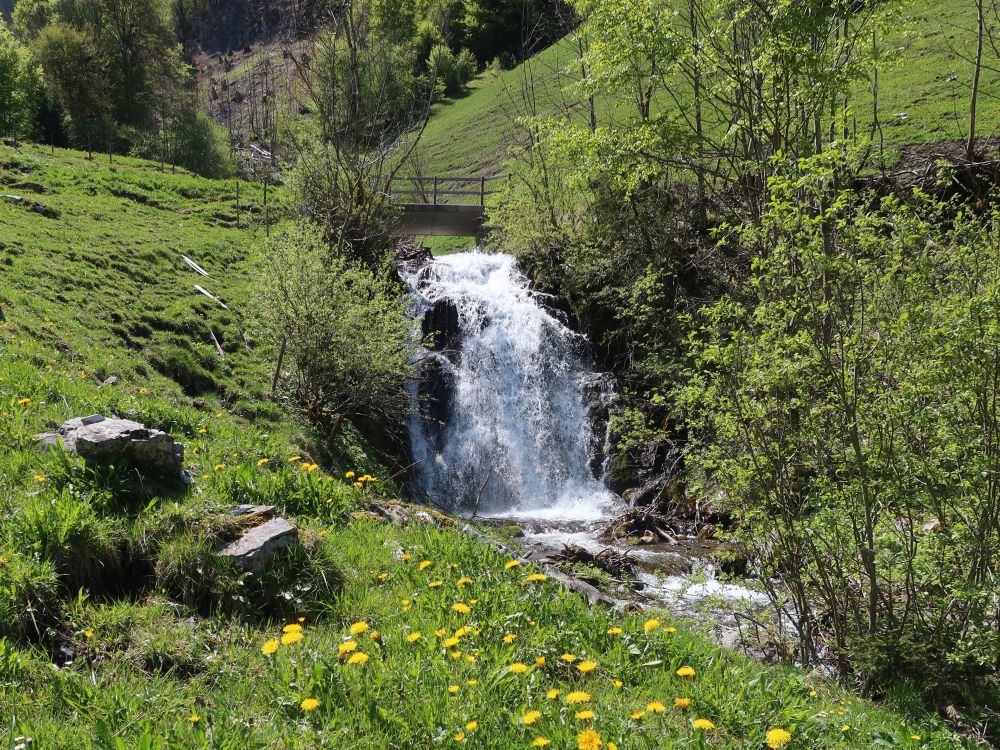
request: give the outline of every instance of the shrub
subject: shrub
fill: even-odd
[[[453,96],[462,92],[467,84],[475,74],[477,66],[476,60],[472,53],[464,49],[456,56],[446,45],[440,44],[432,48],[428,58],[428,67],[431,73],[442,83],[447,94]]]

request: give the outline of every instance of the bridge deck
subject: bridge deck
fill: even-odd
[[[402,215],[394,228],[393,233],[399,235],[469,236],[474,237],[479,236],[483,229],[484,207],[477,205],[452,205],[404,204]]]
[[[394,185],[390,188],[393,196],[399,200],[403,211],[392,233],[398,235],[422,235],[479,237],[483,234],[486,197],[497,191],[487,188],[493,183],[510,179],[510,175],[469,177],[457,176],[417,177],[397,177],[394,182],[403,183],[399,188]],[[457,197],[462,203],[448,203]],[[468,199],[479,200],[473,205]],[[423,202],[414,202],[415,196]]]

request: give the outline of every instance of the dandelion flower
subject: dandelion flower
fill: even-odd
[[[363,652],[357,652],[352,655],[348,661],[348,665],[360,665],[365,663],[369,660],[369,656]]]
[[[30,398],[22,398],[17,402],[20,406],[25,407],[27,407],[31,405],[32,401]]]
[[[607,744],[607,750],[618,750],[617,746],[614,742],[610,741]]]
[[[910,739],[917,742],[921,741],[922,738],[921,735],[913,734],[915,735],[911,735]]]
[[[693,721],[693,726],[695,730],[705,732],[715,729],[715,724],[710,720],[702,718],[698,718]]]
[[[663,703],[658,701],[654,701],[647,704],[646,709],[647,712],[657,714],[665,712],[665,707]]]
[[[217,472],[221,471],[225,469],[225,465],[223,464],[218,464],[214,466],[214,470]]]
[[[666,627],[662,629],[662,632],[670,634],[674,634],[678,631],[677,630],[676,628],[671,626],[672,627]]]
[[[361,634],[365,632],[369,627],[367,623],[363,621],[359,621],[351,625],[349,631],[352,636],[356,636]]]
[[[46,481],[46,477],[44,475],[36,474],[33,477],[34,481],[39,483],[43,483]]]
[[[538,748],[542,748],[548,746],[552,742],[548,739],[542,736],[538,737],[532,742],[532,746]]]
[[[407,562],[411,560],[412,559],[410,555],[406,552],[402,553],[400,558],[403,562]]]
[[[586,721],[593,719],[595,715],[593,710],[587,709],[580,711],[576,712],[575,718],[579,720]]]
[[[264,655],[271,655],[275,653],[279,649],[279,644],[278,640],[274,639],[270,639],[263,644],[261,650]]]
[[[356,651],[358,647],[357,641],[350,640],[349,641],[342,643],[338,646],[338,658],[342,660],[349,654]]]
[[[540,668],[545,666],[546,662],[546,658],[544,656],[540,656],[535,659],[535,662],[536,666]]]
[[[472,583],[473,579],[463,576],[457,580],[456,585],[460,587]]]
[[[641,710],[634,710],[630,715],[630,719],[637,721],[641,720],[645,715],[645,711]]]
[[[261,466],[265,465],[269,463],[269,459],[267,458],[262,458],[257,461],[257,466]]]
[[[320,706],[320,701],[315,698],[310,697],[303,700],[300,705],[301,708],[304,712],[309,713],[316,710]]]
[[[613,687],[617,688],[621,688],[624,684],[623,681],[619,680],[613,680],[612,683]]]
[[[471,613],[471,608],[466,604],[462,602],[457,602],[452,605],[452,610],[457,613],[465,615]]]
[[[86,639],[90,639],[93,638],[94,634],[93,630],[89,629],[86,629],[83,634]]]
[[[645,632],[648,633],[653,631],[659,628],[661,623],[658,619],[652,618],[647,620],[646,620],[643,626]]]
[[[554,688],[547,691],[546,696],[549,700],[553,700],[557,699],[561,691]]]
[[[577,665],[577,669],[583,674],[588,674],[594,671],[598,666],[596,662],[592,660],[586,660],[581,662]]]
[[[302,625],[297,623],[291,623],[293,624],[288,624],[283,627],[282,630],[283,633],[288,633],[295,632],[302,633],[303,629]]]
[[[620,635],[623,633],[623,629],[620,627],[610,627],[607,631],[608,634],[615,635]]]
[[[781,728],[772,728],[767,732],[765,737],[766,743],[771,750],[778,750],[791,742],[792,738],[791,734],[787,731]]]
[[[569,664],[575,662],[577,657],[567,652],[562,654],[559,658],[563,661]]]
[[[459,638],[464,637],[473,631],[467,626],[462,626],[455,631],[454,635]]]
[[[506,634],[503,639],[503,643],[508,645],[513,644],[517,637],[515,634]]]
[[[686,697],[674,697],[674,706],[682,710],[687,710],[691,705],[691,699]]]
[[[577,744],[578,750],[599,750],[602,745],[601,738],[597,732],[588,729],[577,735]]]
[[[812,697],[817,697],[818,695],[817,691],[816,690],[812,690],[809,692],[809,696]]]
[[[197,724],[201,720],[199,715],[193,711],[188,717],[188,721],[192,724]]]
[[[459,685],[455,684],[453,684],[448,686],[448,693],[454,695],[458,693],[460,689]]]
[[[471,687],[473,687],[477,685],[478,684],[478,680],[474,679],[470,679],[468,680],[467,681],[467,685]]]
[[[478,721],[473,720],[466,723],[465,729],[470,732],[475,732],[478,728]]]
[[[429,581],[428,586],[431,588],[437,588],[441,586],[443,582],[439,580]]]
[[[452,636],[443,641],[442,645],[446,648],[452,648],[459,644],[459,638]]]
[[[296,462],[301,461],[301,456],[297,455],[296,455],[289,457],[288,462],[292,463]]]
[[[406,636],[406,640],[410,643],[414,643],[418,641],[422,638],[422,634],[418,631],[410,633]]]
[[[466,736],[464,732],[462,731],[458,731],[454,736],[454,740],[457,742],[462,742],[465,740]]]
[[[432,565],[431,561],[426,559],[421,561],[418,565],[418,570],[424,570]]]
[[[540,573],[532,573],[526,577],[526,580],[530,582],[542,582],[547,580],[547,575]]]
[[[677,670],[676,673],[679,677],[684,678],[693,678],[696,673],[694,669],[688,665],[684,665]]]
[[[542,716],[541,712],[536,710],[532,710],[523,715],[522,720],[523,724],[527,726],[534,725]]]
[[[573,705],[589,702],[591,698],[590,694],[582,691],[572,691],[565,698],[566,703]]]
[[[439,638],[444,637],[447,631],[443,628],[438,628],[440,629],[435,630],[435,636]]]
[[[515,559],[510,561],[506,563],[505,567],[506,571],[520,566],[521,562]]]
[[[293,632],[289,632],[282,635],[280,640],[281,644],[286,646],[295,644],[299,642],[303,639],[303,634],[298,631]]]
[[[509,670],[513,673],[518,674],[522,674],[527,672],[529,668],[524,663],[516,662],[510,665]]]
[[[841,727],[841,732],[845,733],[849,732],[851,730],[851,726],[847,724],[846,724]]]

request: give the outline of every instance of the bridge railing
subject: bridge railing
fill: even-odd
[[[486,197],[499,191],[495,188],[495,183],[510,181],[512,174],[472,177],[458,176],[429,176],[399,177],[395,178],[390,188],[390,194],[406,203],[422,203],[430,205],[452,205],[456,204],[484,206]],[[457,201],[452,199],[461,198]]]

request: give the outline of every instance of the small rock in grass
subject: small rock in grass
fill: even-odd
[[[276,552],[299,544],[298,531],[292,523],[283,518],[275,518],[247,531],[237,540],[219,552],[221,556],[231,558],[246,570],[260,570]]]

